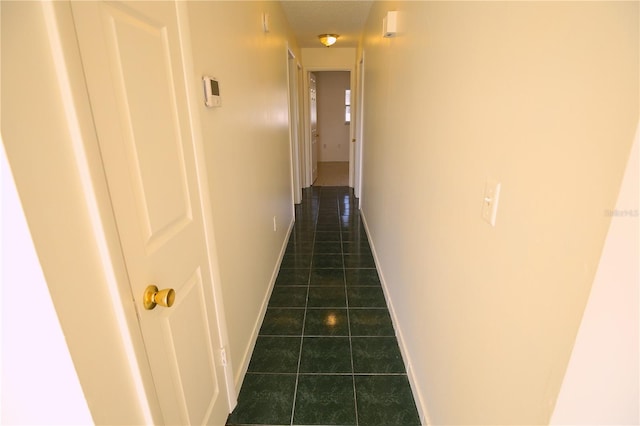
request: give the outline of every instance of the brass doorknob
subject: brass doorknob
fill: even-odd
[[[146,310],[150,310],[154,309],[156,305],[167,307],[171,307],[175,301],[175,292],[172,288],[167,289],[159,290],[157,286],[153,285],[149,285],[145,290],[143,297],[143,305]]]

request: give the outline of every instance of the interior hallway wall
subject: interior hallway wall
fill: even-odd
[[[638,121],[639,35],[638,2],[374,2],[364,34],[365,70],[363,211],[423,414],[434,424],[546,424],[550,420],[612,218],[604,213],[614,206]],[[490,177],[502,183],[495,228],[480,219],[486,181]],[[383,16],[391,9],[400,13],[398,37],[384,40],[380,34]]]
[[[5,154],[3,147],[0,151],[0,183],[2,187],[1,241],[2,247],[2,298],[0,326],[2,330],[1,384],[0,423],[7,425],[30,424],[89,424],[93,421],[67,346],[36,252]],[[38,410],[33,409],[33,400],[38,400]]]
[[[317,80],[317,101],[319,141],[318,162],[349,162],[349,155],[350,124],[345,121],[345,91],[350,89],[350,73],[346,71],[316,72]]]
[[[355,64],[355,57],[356,49],[333,46],[330,48],[323,47],[313,48],[301,48],[303,66],[309,70],[331,71],[340,70],[351,70]]]
[[[222,106],[217,108],[207,108],[202,104],[198,110],[202,127],[218,257],[233,371],[238,391],[249,361],[272,284],[293,218],[291,182],[287,69],[287,44],[297,54],[298,50],[279,2],[250,1],[246,2],[223,1],[219,2],[188,2],[195,74],[194,81],[199,82],[204,74],[219,80]],[[265,33],[262,28],[262,13],[269,13],[270,32]],[[277,228],[274,232],[274,217]]]
[[[639,363],[640,315],[639,311],[640,275],[638,264],[640,257],[639,231],[640,161],[640,130],[639,126],[616,205],[605,212],[612,220],[596,275],[550,424],[557,425],[578,424],[609,425],[640,424],[640,388]]]

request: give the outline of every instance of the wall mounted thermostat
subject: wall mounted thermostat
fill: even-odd
[[[203,83],[205,103],[206,107],[217,107],[221,106],[221,100],[219,86],[218,81],[214,78],[207,76],[203,76]]]

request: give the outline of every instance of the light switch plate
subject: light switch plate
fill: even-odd
[[[498,204],[501,186],[502,184],[492,179],[487,179],[485,186],[482,209],[482,217],[486,222],[495,227],[497,211]]]

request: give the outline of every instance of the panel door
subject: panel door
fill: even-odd
[[[196,167],[193,136],[188,113],[187,91],[181,49],[177,5],[173,2],[91,2],[72,2],[72,7],[91,105],[122,249],[157,394],[165,424],[224,424],[229,410],[220,351],[220,331],[218,327],[207,246],[204,229]],[[157,306],[151,310],[143,309],[143,293],[149,284],[175,289],[175,303],[170,307]]]

